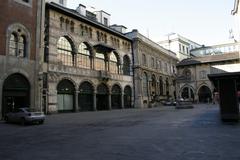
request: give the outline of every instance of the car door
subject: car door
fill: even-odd
[[[17,122],[21,122],[21,120],[24,116],[24,111],[22,109],[18,109],[15,116]]]

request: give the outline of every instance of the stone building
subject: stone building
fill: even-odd
[[[178,60],[175,53],[165,49],[141,34],[137,30],[133,30],[132,32],[125,34],[133,40],[133,44],[134,64],[133,68],[134,74],[134,88],[135,96],[134,98],[136,107],[145,108],[150,107],[160,101],[160,100],[175,99],[175,82],[176,68],[176,64]]]
[[[90,12],[84,5],[80,5],[76,10],[69,9],[55,3],[46,3],[45,29],[44,33],[45,37],[44,62],[42,67],[43,77],[43,86],[42,93],[43,107],[46,113],[50,113],[72,111],[83,111],[104,110],[128,108],[133,107],[133,89],[132,54],[131,39],[119,32],[109,27],[110,14],[103,11]]]
[[[40,15],[41,1],[33,0],[5,0],[0,3],[1,12],[0,17],[0,85],[0,117],[4,117],[5,113],[10,111],[18,107],[22,107],[26,106],[31,107],[38,107],[39,100],[38,61],[38,55],[40,46],[39,39],[41,16]]]
[[[191,100],[196,102],[205,103],[211,102],[213,98],[213,93],[216,92],[216,91],[212,83],[209,81],[208,76],[210,74],[215,74],[221,71],[218,66],[232,66],[233,68],[230,68],[230,70],[234,71],[235,67],[234,68],[232,64],[239,64],[239,52],[231,52],[233,53],[228,53],[217,55],[206,56],[202,57],[198,57],[186,59],[177,64],[178,74],[176,82],[177,82],[177,94],[178,98],[186,99]]]

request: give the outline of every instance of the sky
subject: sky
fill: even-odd
[[[91,6],[99,10],[103,10],[112,15],[109,23],[123,25],[127,27],[129,32],[136,28],[142,34],[156,42],[160,40],[162,36],[173,32],[181,35],[191,40],[200,44],[209,45],[217,44],[227,42],[229,39],[229,30],[232,29],[234,33],[234,18],[231,14],[234,4],[234,0],[146,0],[77,0],[68,0],[67,7],[74,9],[80,4],[87,6]]]

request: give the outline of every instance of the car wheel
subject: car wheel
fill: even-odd
[[[26,123],[25,119],[23,118],[22,117],[20,122],[22,126],[23,124],[23,127]]]
[[[6,123],[9,123],[9,118],[6,116],[4,119]]]
[[[38,122],[40,123],[38,124],[43,124],[44,122],[44,120],[42,120]]]

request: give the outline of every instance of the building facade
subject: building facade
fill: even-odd
[[[150,107],[158,102],[162,100],[166,100],[171,98],[174,99],[176,98],[175,89],[176,64],[178,60],[175,53],[165,49],[149,39],[142,35],[136,30],[131,31],[125,35],[132,39],[133,43],[134,65],[133,66],[134,78],[135,106],[139,108],[146,108]]]
[[[39,104],[39,86],[38,63],[39,57],[38,57],[40,45],[39,39],[41,16],[40,17],[41,9],[41,1],[33,0],[6,0],[0,4],[1,9],[0,22],[0,90],[0,117],[4,117],[5,113],[11,111],[17,107],[35,107],[39,109],[38,102]]]
[[[123,34],[109,27],[108,14],[102,10],[102,14],[106,15],[102,22],[98,20],[98,13],[93,13],[87,10],[84,5],[79,5],[78,10],[72,10],[54,3],[47,3],[46,8],[45,46],[43,70],[43,93],[42,97],[43,103],[43,107],[46,113],[50,113],[72,111],[83,111],[104,110],[128,108],[133,107],[133,100],[134,94],[133,89],[132,54],[131,40]]]
[[[165,48],[174,52],[177,54],[177,57],[179,60],[180,61],[184,59],[189,58],[191,57],[190,50],[201,47],[202,46],[197,43],[192,41],[178,34],[174,33],[171,33],[161,38],[162,40],[158,42],[158,44]]]
[[[200,57],[208,55],[213,55],[226,54],[230,53],[239,52],[240,50],[240,43],[238,42],[233,42],[231,43],[221,44],[210,46],[203,46],[200,48],[193,49],[190,51],[191,55],[198,57]]]
[[[208,78],[209,73],[210,74],[216,74],[223,71],[218,69],[218,66],[222,66],[222,65],[226,66],[230,65],[230,68],[234,64],[239,64],[239,52],[234,52],[234,53],[206,56],[202,57],[198,57],[186,59],[180,62],[177,66],[178,71],[178,75],[176,80],[177,84],[177,93],[178,99],[183,99],[201,103],[207,103],[211,102],[214,98],[214,92],[217,92],[213,85]],[[233,68],[229,70],[234,70],[234,68]]]

